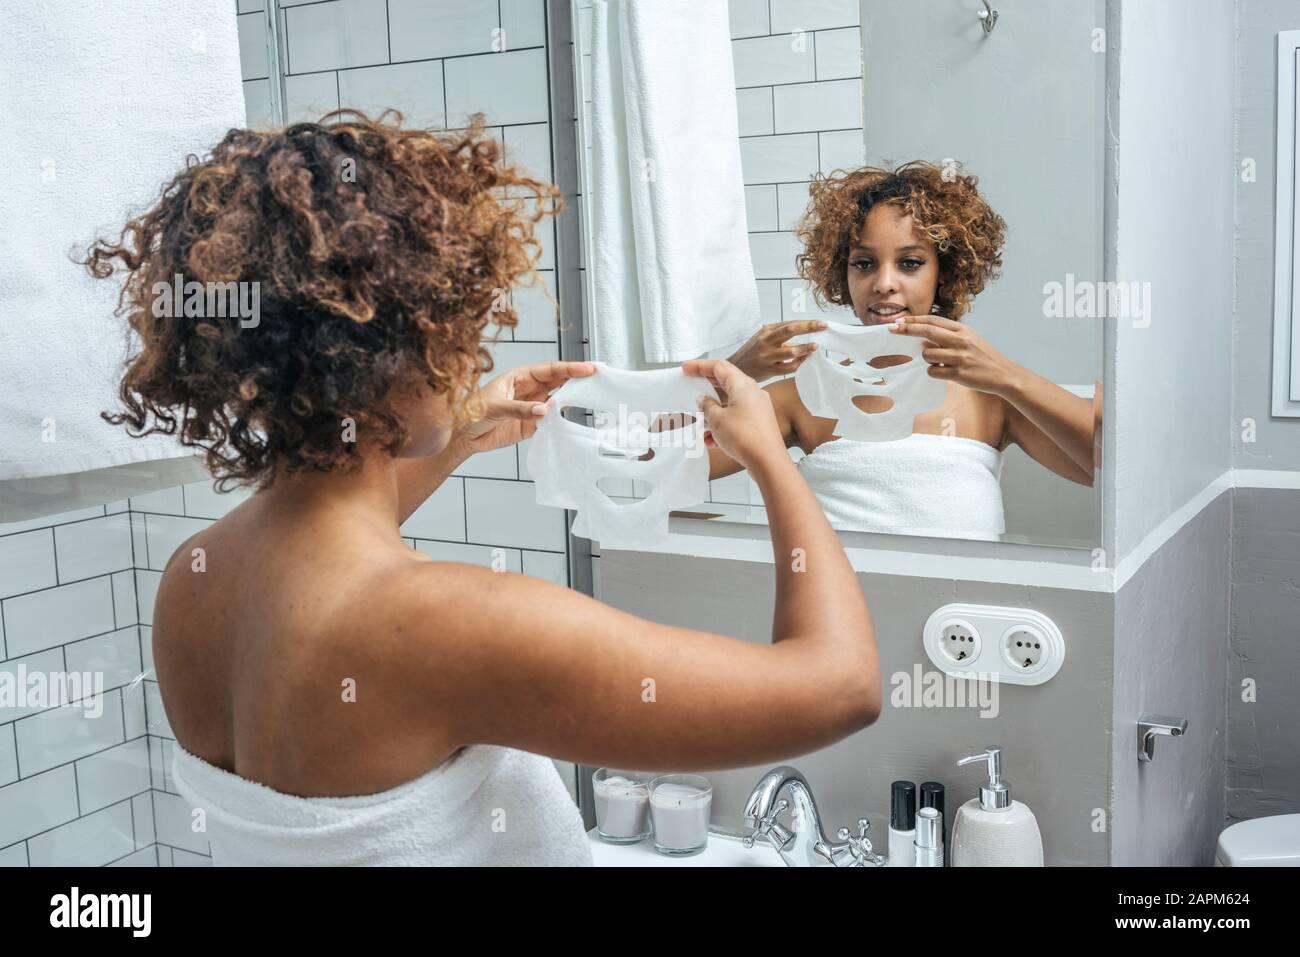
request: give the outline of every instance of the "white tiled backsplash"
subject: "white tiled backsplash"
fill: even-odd
[[[157,858],[148,738],[147,685],[140,677],[147,668],[147,641],[139,628],[130,514],[124,501],[30,521],[0,525],[0,672],[9,672],[8,684],[24,673],[98,672],[103,675],[102,713],[78,706],[55,708],[0,706],[0,865],[49,865],[156,864]]]

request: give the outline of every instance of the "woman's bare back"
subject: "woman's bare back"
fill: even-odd
[[[153,624],[154,663],[168,718],[179,745],[210,763],[283,792],[305,796],[369,794],[388,789],[434,768],[455,750],[427,721],[411,721],[407,700],[412,692],[403,685],[401,615],[386,614],[385,590],[405,573],[433,561],[395,536],[344,522],[272,516],[256,495],[180,546],[169,562],[158,591]]]

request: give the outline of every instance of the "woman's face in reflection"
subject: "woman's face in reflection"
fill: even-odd
[[[937,289],[939,272],[938,253],[932,241],[914,229],[912,216],[895,203],[879,203],[870,210],[849,250],[847,279],[855,315],[865,325],[892,323],[900,315],[929,315]]]

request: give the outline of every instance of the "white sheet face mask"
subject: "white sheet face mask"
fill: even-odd
[[[805,407],[815,416],[838,420],[833,434],[855,441],[887,441],[905,438],[912,433],[915,415],[940,407],[946,399],[948,382],[928,376],[928,364],[922,357],[925,339],[892,333],[887,325],[861,326],[828,322],[828,330],[792,337],[791,342],[816,342],[820,348],[801,364],[795,374],[796,389]],[[886,396],[893,404],[884,411],[866,412],[853,402],[858,396]],[[869,364],[870,360],[892,355],[907,355],[909,362],[877,369]],[[845,355],[853,361],[848,366],[840,363]],[[841,355],[828,357],[827,350]]]
[[[551,405],[531,441],[527,462],[539,504],[576,510],[572,532],[611,548],[633,548],[667,540],[669,511],[698,504],[706,499],[710,459],[703,439],[705,428],[696,400],[699,395],[718,396],[705,378],[687,375],[679,368],[641,372],[616,369],[597,362],[594,375],[570,380],[553,394]],[[604,479],[628,479],[651,484],[647,498],[616,503],[597,484]],[[693,419],[688,425],[655,433],[648,431],[657,416],[684,412],[677,422]],[[561,413],[566,406],[593,409],[594,427],[566,420]],[[649,450],[653,457],[640,459]]]

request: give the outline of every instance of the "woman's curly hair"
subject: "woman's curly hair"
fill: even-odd
[[[502,164],[502,146],[485,134],[481,115],[464,131],[439,133],[402,128],[402,114],[387,110],[375,120],[355,110],[336,110],[319,121],[260,131],[232,128],[204,160],[191,155],[152,208],[127,222],[115,243],[97,239],[80,262],[98,279],[126,272],[116,314],[126,316],[131,330],[120,398],[126,410],[100,415],[133,435],[178,434],[183,445],[202,449],[217,485],[269,485],[280,472],[350,470],[362,461],[351,434],[395,454],[406,441],[407,432],[391,401],[425,384],[448,397],[455,425],[482,413],[475,380],[493,364],[480,339],[488,323],[511,328],[518,322],[508,291],[525,275],[538,282],[535,264],[542,251],[533,227],[564,206],[559,190]],[[171,285],[178,274],[185,282],[258,284],[259,321],[246,327],[238,318],[158,316],[156,283]]]
[[[816,176],[810,186],[810,204],[794,231],[805,247],[797,259],[798,275],[810,284],[818,303],[853,307],[848,284],[848,253],[864,220],[873,207],[882,202],[896,204],[912,216],[915,227],[934,243],[939,253],[939,277],[935,300],[941,314],[956,321],[969,310],[972,300],[1000,270],[1006,223],[978,193],[976,176],[947,171],[925,161],[915,161],[891,170],[873,167]]]

